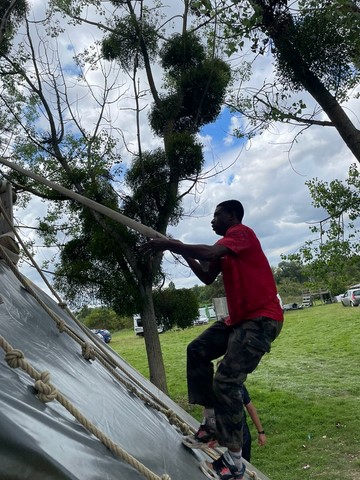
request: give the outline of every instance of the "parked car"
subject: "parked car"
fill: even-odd
[[[359,306],[360,304],[360,285],[356,285],[346,291],[341,297],[341,302],[343,306]]]
[[[199,310],[199,314],[195,321],[194,320],[194,325],[201,325],[206,324],[210,321],[209,320],[206,314],[206,308],[200,308]]]
[[[100,339],[102,336],[102,338],[105,343],[109,343],[111,340],[111,332],[105,329],[92,329],[91,331],[97,335]]]

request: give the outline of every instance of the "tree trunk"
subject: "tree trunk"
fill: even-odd
[[[168,393],[167,388],[166,375],[161,348],[159,336],[157,329],[156,319],[154,309],[152,293],[152,285],[151,282],[144,286],[144,304],[142,314],[142,321],[144,332],[145,343],[149,367],[150,379],[151,382],[166,394]]]

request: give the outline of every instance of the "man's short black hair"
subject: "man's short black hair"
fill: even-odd
[[[217,205],[217,207],[221,207],[222,209],[228,213],[233,213],[241,223],[242,220],[244,215],[244,209],[242,203],[237,200],[228,200],[222,202]]]

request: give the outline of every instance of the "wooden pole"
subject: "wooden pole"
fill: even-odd
[[[49,187],[57,191],[67,197],[73,199],[89,208],[94,210],[140,233],[149,238],[166,238],[166,236],[147,226],[101,204],[68,189],[28,170],[0,156],[0,163],[7,166],[12,169],[29,177],[36,181]]]

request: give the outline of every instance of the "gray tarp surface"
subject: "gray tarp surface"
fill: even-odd
[[[97,361],[86,361],[81,352],[81,346],[66,333],[60,333],[56,324],[4,263],[0,260],[0,334],[13,348],[22,350],[27,361],[39,372],[50,371],[51,383],[91,421],[117,444],[159,476],[166,473],[174,480],[202,480],[206,478],[199,468],[199,461],[206,458],[204,454],[188,450],[181,443],[181,433],[171,425],[166,417],[131,393]],[[10,368],[4,360],[4,351],[0,348],[0,480],[63,480],[67,479],[88,480],[139,480],[145,478],[137,470],[118,458],[90,433],[61,405],[56,400],[45,404],[37,398],[33,379],[21,369]],[[197,427],[197,422],[104,344],[110,355],[156,397],[160,399],[190,425]],[[72,319],[45,293],[35,287],[40,298],[85,341],[90,341]],[[258,470],[258,478],[266,479]],[[118,374],[127,377],[118,368]]]

